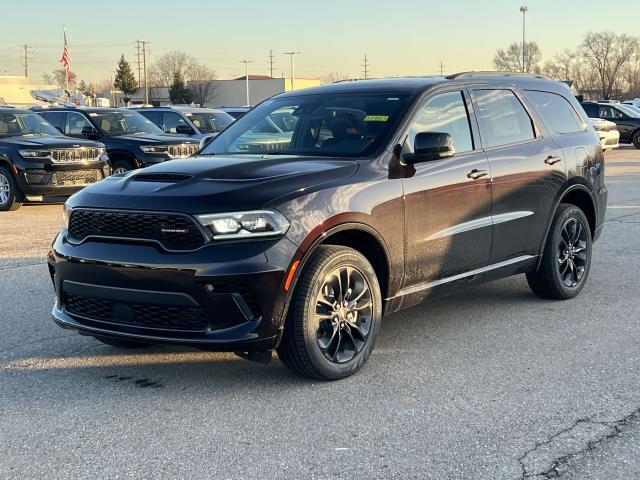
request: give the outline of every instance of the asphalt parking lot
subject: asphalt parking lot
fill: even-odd
[[[337,383],[318,383],[294,377],[276,358],[267,366],[249,363],[230,355],[159,347],[127,353],[55,327],[49,318],[53,294],[44,257],[61,220],[61,206],[29,206],[0,216],[0,322],[0,478],[230,478],[371,478],[498,479],[541,478],[593,479],[640,478],[640,258],[637,247],[640,236],[640,150],[627,147],[607,154],[609,208],[603,237],[595,246],[590,280],[580,298],[567,302],[542,301],[531,294],[522,276],[496,282],[396,314],[385,320],[374,355],[361,373]]]

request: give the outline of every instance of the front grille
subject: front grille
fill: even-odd
[[[156,213],[104,210],[74,209],[71,216],[68,231],[69,239],[78,243],[90,237],[112,238],[159,242],[166,250],[177,251],[188,251],[197,249],[204,245],[205,239],[201,231],[193,219],[185,215],[168,213]]]
[[[103,171],[99,169],[73,170],[67,171],[55,171],[53,172],[44,170],[30,169],[25,172],[25,177],[28,184],[33,185],[71,186],[81,186],[91,184],[101,180],[105,177]]]
[[[52,150],[51,155],[54,162],[65,163],[81,162],[83,161],[98,160],[101,154],[100,148],[94,147],[79,147],[77,148],[72,148],[56,149]]]
[[[82,296],[65,292],[63,302],[65,310],[71,315],[79,316],[93,321],[151,329],[172,330],[200,332],[205,331],[208,327],[208,319],[206,314],[200,307],[168,306],[163,306],[143,304],[134,304],[116,303],[112,301]]]
[[[185,158],[190,156],[196,153],[199,149],[199,144],[188,144],[184,143],[186,144],[168,145],[168,151],[170,158]]]

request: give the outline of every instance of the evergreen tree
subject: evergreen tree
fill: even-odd
[[[193,95],[192,91],[187,88],[185,84],[184,78],[180,72],[175,72],[174,75],[173,82],[169,90],[169,94],[170,100],[173,104],[189,104],[193,102]]]
[[[123,54],[121,55],[115,77],[114,82],[114,87],[123,92],[125,102],[129,101],[131,96],[136,90],[137,86],[137,82],[130,65],[125,59]]]

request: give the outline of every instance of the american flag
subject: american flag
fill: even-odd
[[[60,61],[65,69],[66,75],[66,79],[67,85],[70,81],[70,61],[69,50],[66,35],[66,29],[64,32],[64,46],[62,54]]]

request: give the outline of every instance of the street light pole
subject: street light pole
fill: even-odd
[[[523,39],[522,44],[522,72],[525,73],[526,71],[526,34],[525,36],[526,28],[526,14],[528,10],[527,4],[520,7],[520,12],[522,12],[523,19],[522,36]]]
[[[250,100],[249,81],[249,76],[248,65],[253,62],[252,60],[248,60],[244,59],[244,60],[240,61],[245,64],[245,72],[246,94],[246,106],[250,106]]]
[[[292,51],[291,52],[287,52],[283,53],[290,56],[291,72],[291,89],[294,90],[295,85],[294,80],[295,82],[295,64],[294,57],[297,55],[301,54],[301,52]]]

